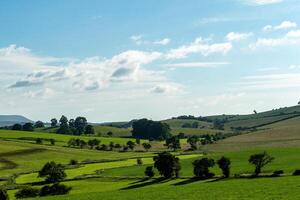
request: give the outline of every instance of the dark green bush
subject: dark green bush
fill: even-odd
[[[69,192],[72,188],[67,186],[63,184],[55,183],[57,184],[54,184],[50,186],[45,186],[41,188],[39,195],[42,196],[58,195],[62,195],[70,193]]]
[[[299,176],[300,174],[300,170],[295,170],[293,173],[294,176]]]
[[[16,192],[15,197],[18,198],[25,198],[36,197],[38,196],[40,191],[39,190],[39,189],[31,187],[27,187],[23,188]]]
[[[0,189],[0,200],[9,200],[8,194],[7,194],[6,190],[2,189]]]

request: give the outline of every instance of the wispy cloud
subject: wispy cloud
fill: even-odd
[[[252,36],[254,34],[252,33],[241,33],[235,32],[231,32],[227,34],[225,38],[227,39],[225,40],[232,41],[239,41],[244,40]]]
[[[173,68],[212,68],[216,67],[231,64],[227,62],[187,62],[185,63],[173,63],[161,65],[164,67]]]
[[[165,39],[158,40],[153,42],[153,44],[158,45],[164,45],[162,46],[167,45],[172,41],[168,38],[163,38]]]
[[[261,38],[257,39],[256,43],[252,44],[250,44],[250,48],[253,49],[258,48],[256,47],[268,46],[273,47],[277,46],[292,45],[299,45],[300,43],[300,30],[294,30],[290,31],[283,36],[278,38]]]
[[[195,40],[195,41],[187,45],[184,45],[174,49],[172,49],[166,54],[166,58],[169,59],[175,59],[186,58],[189,54],[193,54],[197,53],[201,54],[205,56],[215,53],[218,53],[225,54],[231,50],[232,48],[232,44],[228,42],[220,43],[213,43],[211,44],[206,41],[200,37],[196,39]]]
[[[263,31],[279,30],[290,29],[295,28],[297,27],[297,23],[296,22],[288,21],[284,21],[280,24],[275,26],[270,25],[266,25],[263,29]]]

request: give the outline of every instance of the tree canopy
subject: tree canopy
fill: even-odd
[[[171,136],[170,132],[170,128],[169,125],[161,122],[158,122],[146,119],[139,119],[141,120],[134,121],[132,125],[133,130],[132,131],[132,135],[134,138],[147,139],[165,139],[170,137]]]

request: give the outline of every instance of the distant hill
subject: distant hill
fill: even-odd
[[[30,122],[34,122],[33,121],[23,116],[19,115],[0,115],[0,126],[9,126],[17,123],[22,124]]]

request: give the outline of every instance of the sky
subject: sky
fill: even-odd
[[[300,99],[300,0],[212,0],[208,1],[190,0],[149,0],[145,1],[135,0],[124,1],[110,0],[6,0],[0,2],[0,114],[19,114],[34,120],[48,121],[54,117],[58,118],[63,114],[70,118],[83,115],[91,122],[122,121],[141,118],[159,120],[181,115],[204,116],[218,114],[241,114],[252,113],[254,109],[259,112],[281,107],[296,105]]]

